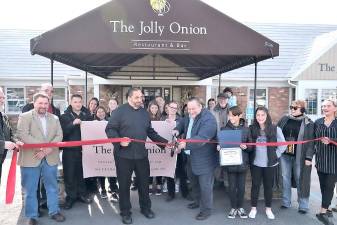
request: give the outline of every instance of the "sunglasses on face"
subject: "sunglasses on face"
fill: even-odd
[[[301,107],[293,106],[288,107],[290,108],[291,111],[292,109],[295,110],[299,109]]]

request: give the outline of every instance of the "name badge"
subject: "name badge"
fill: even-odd
[[[223,166],[228,166],[241,165],[243,162],[242,153],[242,149],[238,147],[235,147],[231,148],[221,148],[219,152],[220,156],[220,165]]]

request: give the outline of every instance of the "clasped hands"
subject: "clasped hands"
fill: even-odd
[[[49,155],[53,150],[52,148],[40,148],[36,150],[34,155],[35,156],[33,157],[37,159],[40,160]]]

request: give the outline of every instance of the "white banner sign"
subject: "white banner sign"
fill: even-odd
[[[84,178],[97,176],[110,177],[116,177],[116,172],[113,154],[113,146],[110,142],[106,144],[90,145],[83,146],[82,157]],[[150,165],[150,176],[161,176],[174,177],[176,164],[176,155],[171,157],[169,148],[162,149],[153,144],[146,144],[146,149],[148,149]],[[108,122],[106,121],[83,121],[81,124],[81,130],[82,140],[90,140],[107,138],[105,131],[106,126]],[[170,141],[172,137],[172,131],[175,126],[175,123],[171,123],[164,121],[153,121],[152,124],[153,128],[158,132],[158,134]]]

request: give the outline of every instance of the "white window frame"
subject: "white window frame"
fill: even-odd
[[[26,105],[27,104],[26,99],[27,99],[26,96],[26,87],[24,86],[7,86],[9,87],[5,87],[5,93],[6,97],[5,106],[5,112],[10,115],[17,115],[21,113],[22,111],[17,112],[13,111],[9,111],[8,106],[8,100],[10,100],[10,98],[8,98],[8,89],[11,89],[16,88],[23,89],[24,97],[23,95],[24,105]]]
[[[266,103],[265,107],[269,108],[269,88],[267,87],[258,87],[260,88],[256,88],[256,90],[263,89],[267,90],[266,91]],[[248,96],[247,103],[247,107],[250,103],[250,91],[255,89],[250,87],[248,89],[247,98]],[[252,104],[254,104],[253,100],[252,99]],[[256,107],[258,106],[257,104]],[[252,97],[254,97],[253,95]]]
[[[68,97],[67,99],[68,90],[67,89],[69,88],[62,86],[64,87],[54,87],[54,89],[58,89],[63,88],[64,90],[64,95],[65,107],[65,111],[66,109],[69,104],[68,99],[67,101]],[[53,99],[53,101],[64,101],[62,100],[57,100]],[[63,110],[61,109],[60,108],[61,114],[63,114]]]

